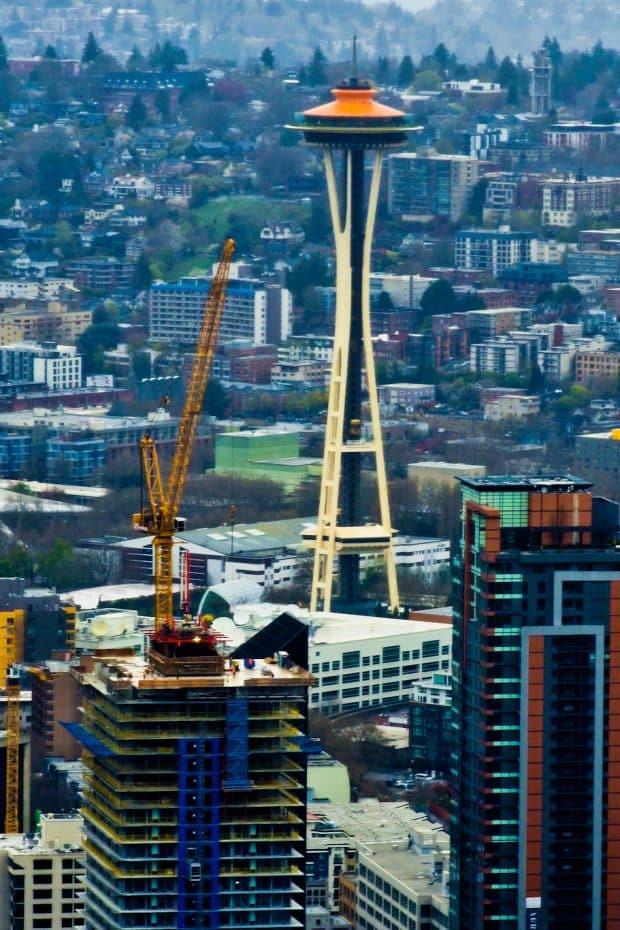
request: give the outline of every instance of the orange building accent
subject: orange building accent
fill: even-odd
[[[529,680],[528,685],[528,715],[527,798],[527,867],[526,892],[528,897],[540,897],[542,893],[542,826],[543,804],[543,738],[544,716],[544,636],[530,636],[529,644],[528,667]]]
[[[607,887],[606,914],[606,930],[620,930],[620,582],[611,582],[610,587],[609,659],[608,736],[607,781],[607,822],[606,871]]]

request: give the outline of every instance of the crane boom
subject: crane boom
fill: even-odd
[[[145,435],[140,442],[141,462],[147,489],[148,506],[133,516],[134,527],[153,533],[155,597],[155,628],[157,633],[165,625],[173,626],[173,567],[172,554],[174,533],[177,528],[177,518],[184,491],[190,461],[202,408],[205,391],[212,365],[225,301],[229,270],[235,246],[233,239],[226,239],[206,303],[195,355],[174,449],[172,461],[166,482],[163,482],[156,446],[152,437]]]

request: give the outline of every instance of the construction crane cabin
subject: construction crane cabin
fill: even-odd
[[[133,518],[133,528],[153,534],[155,602],[154,607],[155,629],[151,644],[152,659],[156,662],[157,652],[167,656],[176,655],[180,648],[185,655],[192,651],[192,642],[197,652],[214,639],[206,624],[175,623],[173,607],[173,555],[174,533],[185,524],[179,513],[206,388],[214,357],[225,300],[230,265],[235,247],[233,239],[226,239],[206,302],[194,359],[168,476],[164,482],[154,440],[147,433],[140,442],[140,456],[147,503]]]

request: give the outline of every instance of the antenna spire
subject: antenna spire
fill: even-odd
[[[352,63],[352,82],[357,83],[358,81],[357,54],[357,37],[354,33],[353,40]]]

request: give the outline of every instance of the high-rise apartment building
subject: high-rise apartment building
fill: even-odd
[[[194,627],[167,635],[161,649],[152,648],[148,659],[120,654],[103,659],[84,657],[79,675],[84,691],[83,726],[74,728],[84,744],[86,790],[83,807],[87,869],[85,884],[85,927],[89,930],[120,930],[127,927],[180,928],[303,928],[306,884],[304,874],[306,786],[305,747],[307,692],[312,676],[280,654],[280,662],[226,659],[204,645]]]
[[[291,331],[292,319],[292,297],[290,291],[277,284],[265,284],[259,280],[238,277],[229,279],[218,339],[220,345],[239,339],[248,339],[255,345],[278,344],[285,341]],[[190,345],[196,343],[204,311],[204,305],[210,290],[210,279],[205,277],[185,277],[177,283],[156,284],[151,287],[148,300],[149,316],[149,335],[151,339],[168,341],[175,345]]]
[[[619,510],[615,503],[592,496],[589,482],[571,477],[462,477],[462,536],[456,567],[453,682],[454,729],[451,930],[617,930],[620,923],[620,552],[614,545]]]
[[[475,158],[463,155],[430,154],[426,155],[404,152],[389,157],[389,208],[391,213],[398,215],[404,220],[421,221],[430,220],[436,216],[443,217],[453,222],[457,222],[465,211],[470,193],[480,176],[479,162]]]

